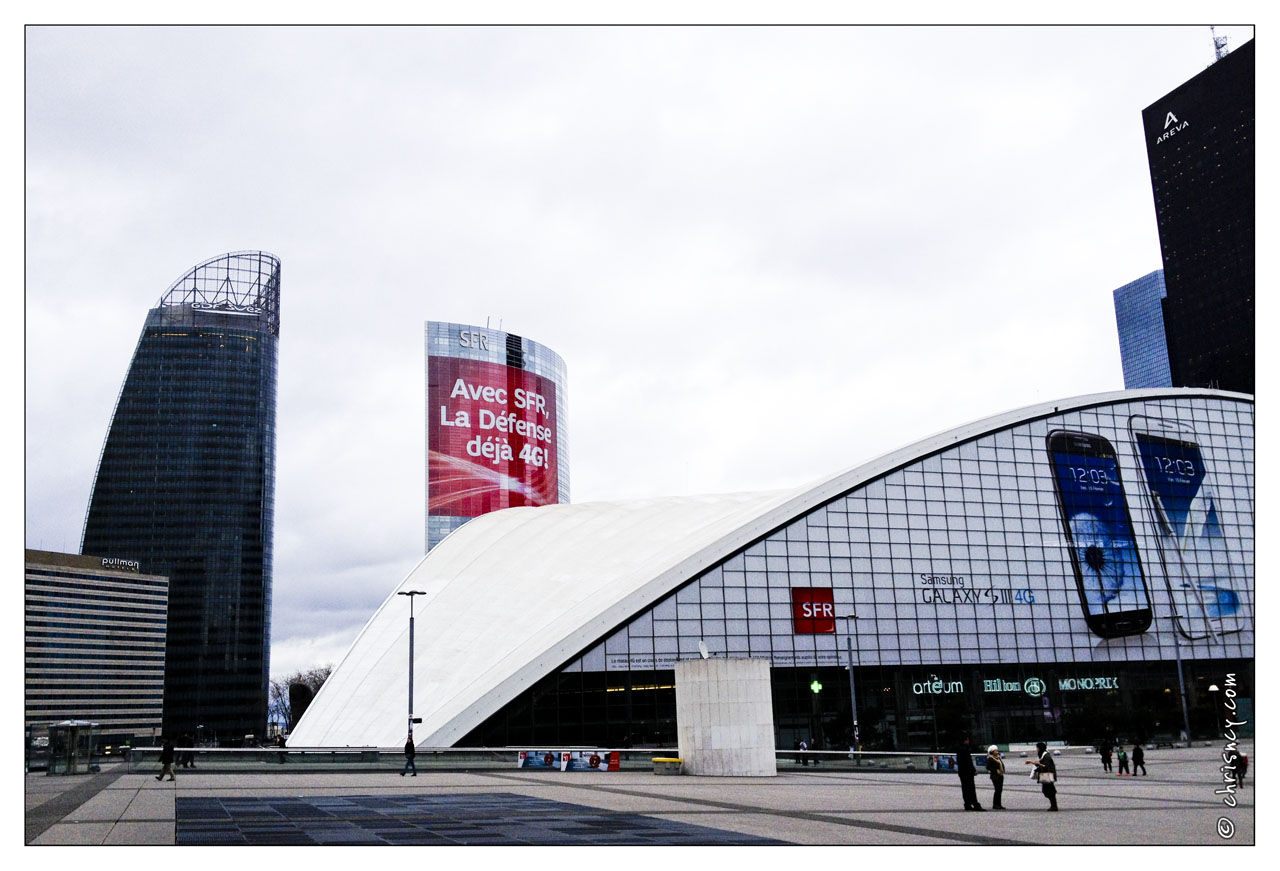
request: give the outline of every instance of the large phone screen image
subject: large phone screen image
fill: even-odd
[[[1136,432],[1134,436],[1147,484],[1152,511],[1155,517],[1169,585],[1180,620],[1190,622],[1182,628],[1198,636],[1238,630],[1241,605],[1235,582],[1236,573],[1209,474],[1198,444],[1194,440]]]
[[[1085,434],[1058,432],[1050,435],[1049,448],[1073,566],[1091,630],[1105,636],[1133,634],[1143,631],[1150,623],[1150,604],[1114,450],[1103,438]]]

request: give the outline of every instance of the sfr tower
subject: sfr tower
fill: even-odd
[[[565,362],[552,350],[521,336],[486,327],[444,322],[426,322],[426,545],[428,552],[454,530],[474,517],[504,508],[555,504],[569,501],[566,374]]]

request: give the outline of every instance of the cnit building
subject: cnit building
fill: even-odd
[[[844,747],[854,741],[848,666],[852,668],[860,742],[865,749],[937,749],[965,728],[985,743],[1056,739],[1086,744],[1108,734],[1131,740],[1211,734],[1218,720],[1209,685],[1234,685],[1243,718],[1252,721],[1254,637],[1254,416],[1252,396],[1206,389],[1159,389],[1091,395],[1033,406],[967,424],[804,486],[773,492],[513,508],[475,518],[443,541],[387,596],[295,728],[289,746],[398,746],[404,739],[409,643],[408,602],[396,593],[419,590],[415,654],[415,742],[421,746],[634,747],[676,744],[675,664],[701,655],[768,660],[777,746],[788,749],[801,737],[819,746]]]

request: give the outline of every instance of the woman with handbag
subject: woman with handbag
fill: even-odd
[[[1052,756],[1044,742],[1037,742],[1036,747],[1039,757],[1039,761],[1027,760],[1025,764],[1036,766],[1032,773],[1032,777],[1041,784],[1042,792],[1050,801],[1049,811],[1059,811],[1056,799],[1056,766]]]

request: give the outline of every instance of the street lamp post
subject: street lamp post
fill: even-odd
[[[856,754],[855,763],[859,765],[861,760],[860,745],[860,738],[855,690],[853,639],[855,634],[852,622],[849,622],[846,637],[846,645],[848,656],[849,689],[851,702],[852,728],[854,749]],[[858,619],[856,614],[836,616],[836,620],[843,620],[852,621]]]
[[[426,595],[423,591],[410,590],[396,593],[397,595],[409,597],[410,603],[409,638],[408,685],[408,731],[412,732],[413,721],[414,653],[414,626],[413,597],[419,595]]]
[[[1191,730],[1188,711],[1187,696],[1183,673],[1182,661],[1180,651],[1179,633],[1176,627],[1172,634],[1175,651],[1176,668],[1179,686],[1179,696],[1184,726],[1187,737],[1186,743],[1189,749],[1192,745]]]

